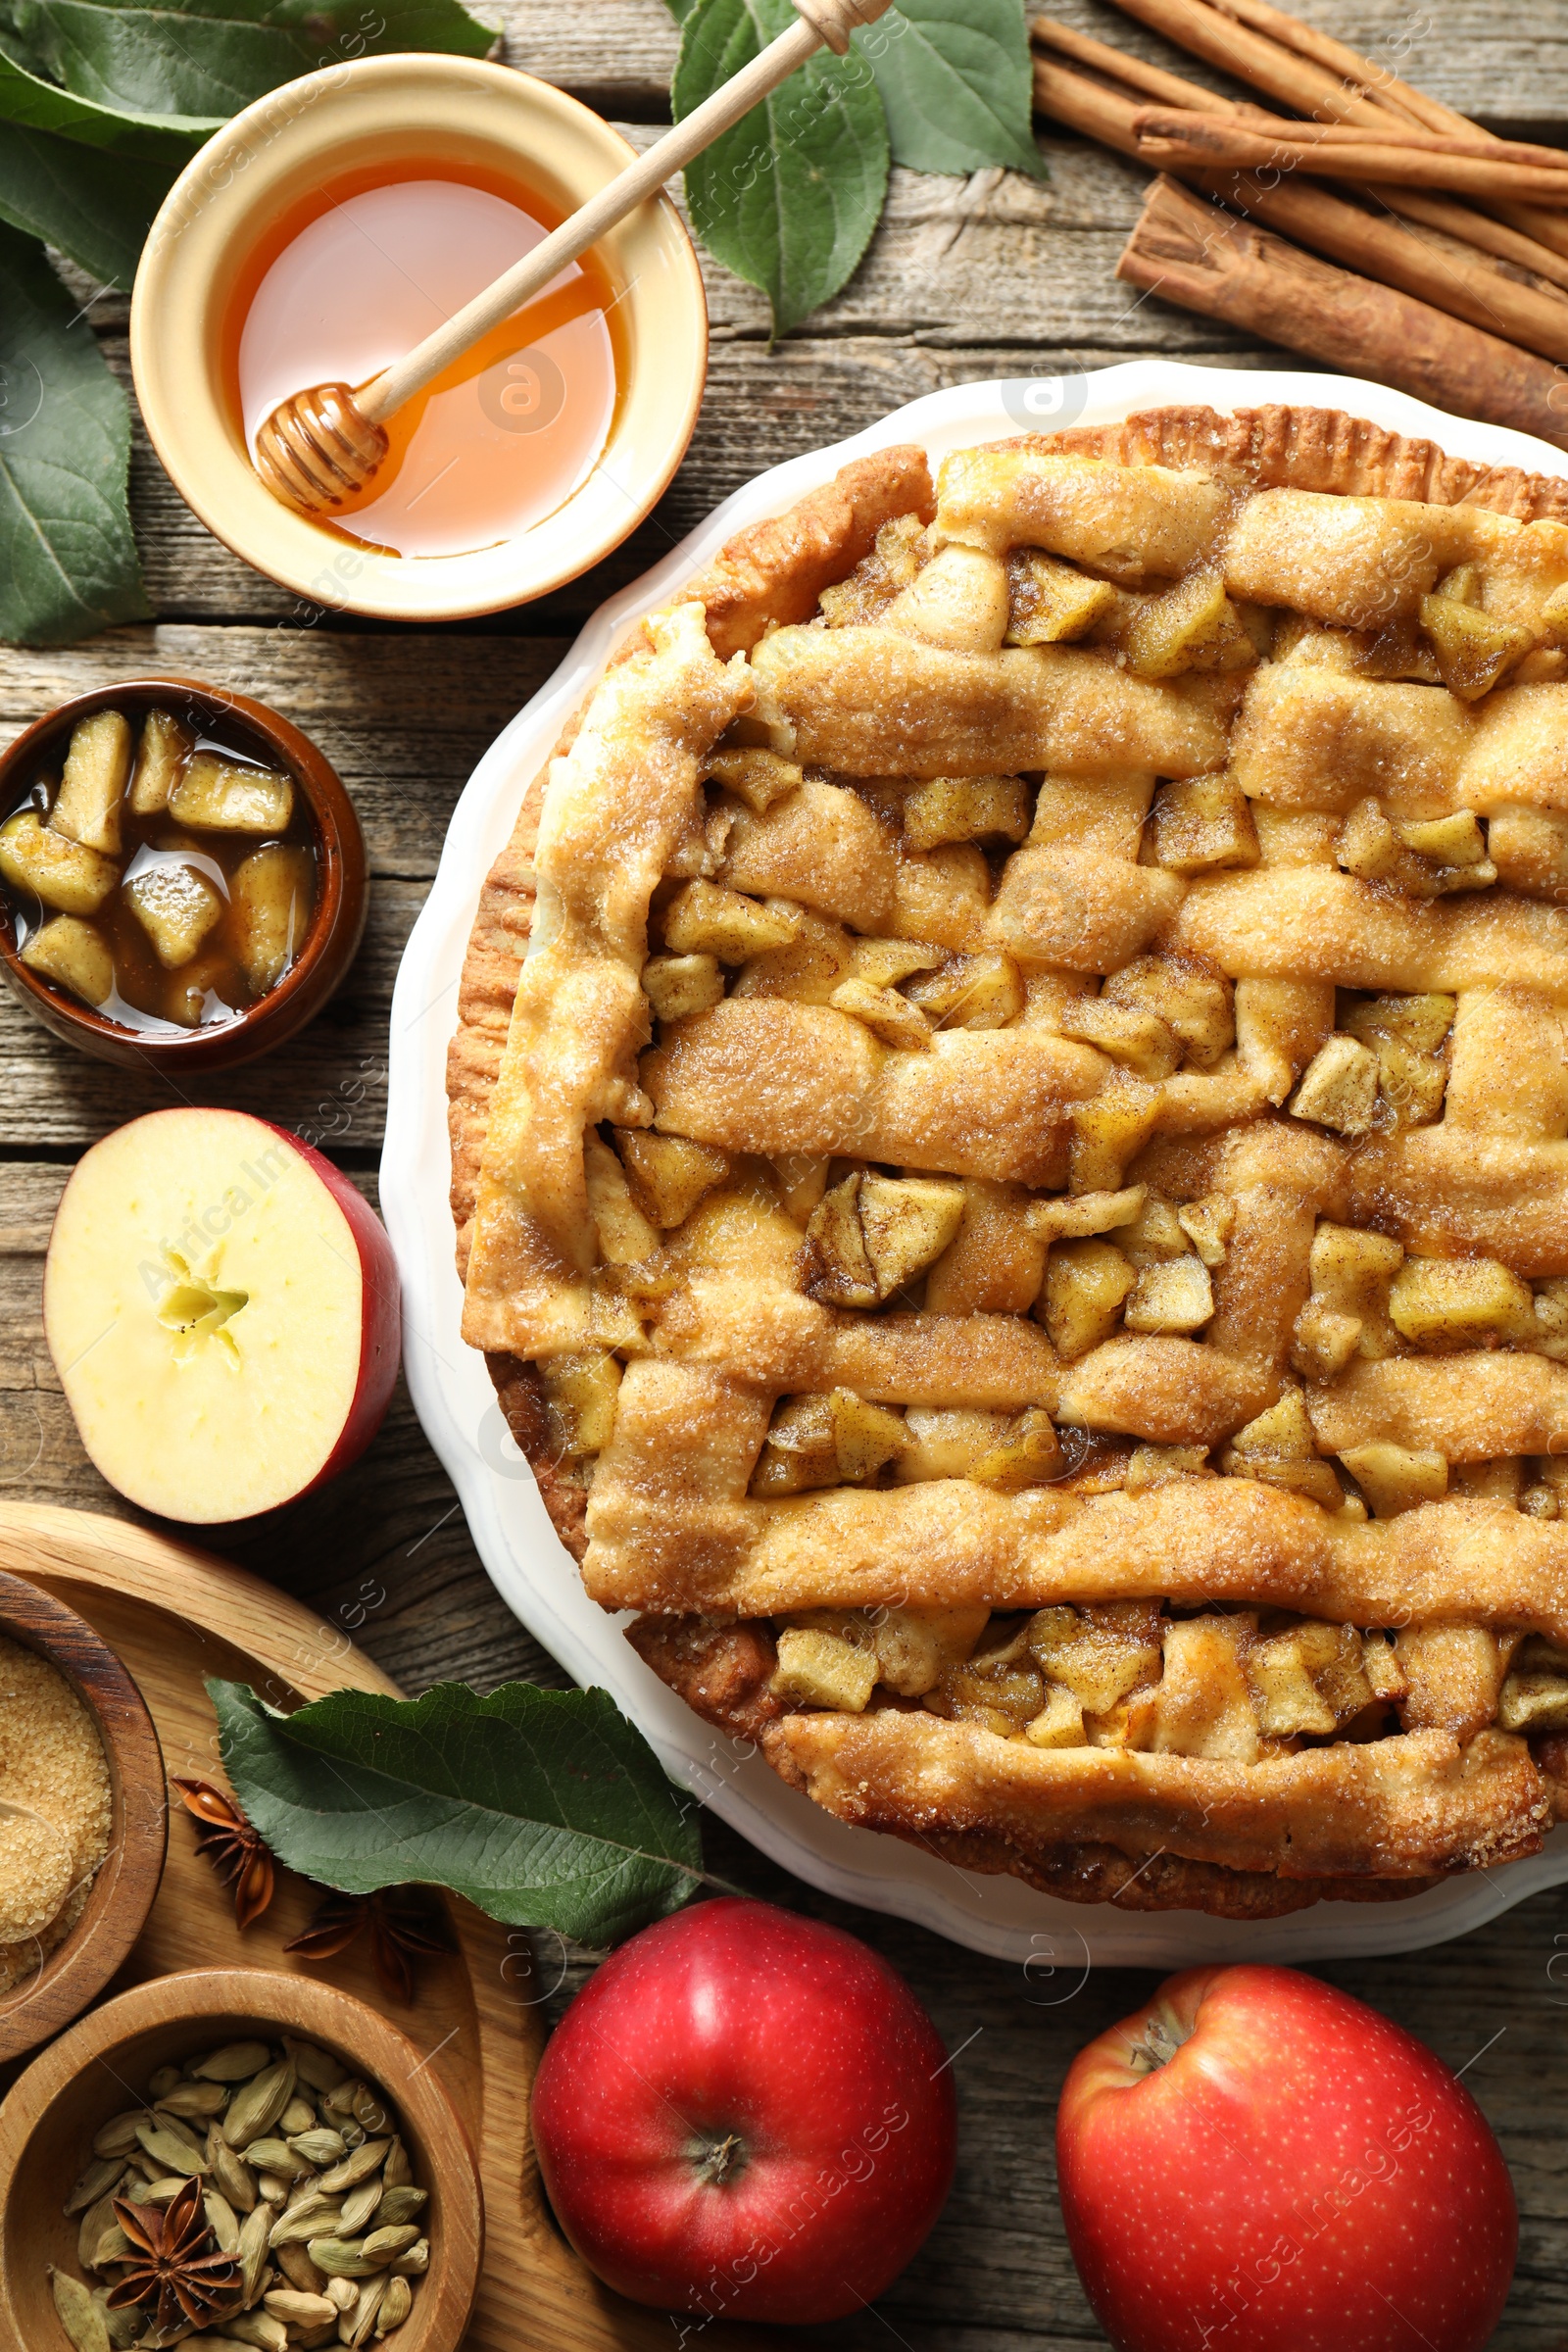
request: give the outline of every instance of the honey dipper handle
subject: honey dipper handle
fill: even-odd
[[[540,292],[562,270],[742,118],[824,44],[843,55],[853,29],[880,19],[894,0],[793,0],[801,19],[555,230],[544,241],[400,360],[355,394],[358,411],[370,421],[383,421],[491,329]]]

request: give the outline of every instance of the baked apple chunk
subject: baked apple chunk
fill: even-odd
[[[1320,1899],[1387,1899],[1534,1852],[1568,1798],[1568,702],[1560,662],[1568,543],[1560,484],[1476,468],[1323,412],[1265,410],[1225,419],[1190,410],[951,454],[885,451],[726,550],[607,669],[484,891],[451,1061],[455,1186],[466,1319],[587,1589],[687,1701],[840,1819],[1079,1898],[1263,1917]],[[58,887],[63,915],[91,886],[84,848]],[[536,890],[551,913],[524,961]]]

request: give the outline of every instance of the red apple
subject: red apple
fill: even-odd
[[[1146,2006],[1079,2052],[1063,2087],[1057,2118],[1058,2180],[1069,2244],[1097,2318],[1119,2352],[1480,2352],[1503,2311],[1517,2251],[1517,2211],[1509,2175],[1496,2141],[1469,2092],[1421,2041],[1350,1996],[1291,1969],[1252,1965],[1184,1972],[1168,1980]]]
[[[353,1185],[318,1152],[278,1126],[230,1110],[189,1107],[141,1116],[92,1147],[71,1175],[58,1208],[45,1262],[45,1338],[88,1453],[110,1484],[146,1510],[190,1524],[237,1521],[285,1503],[331,1478],[366,1448],[384,1415],[400,1362],[400,1302],[396,1263],[387,1234]]]
[[[575,1999],[546,2049],[533,2091],[533,2130],[546,2189],[567,2236],[598,2276],[629,2298],[680,2312],[801,2324],[842,2317],[875,2298],[908,2262],[932,2228],[951,2188],[956,2147],[953,2077],[938,2034],[898,1974],[850,1935],[757,1901],[725,1897],[703,1902],[637,1935],[608,1959]]]

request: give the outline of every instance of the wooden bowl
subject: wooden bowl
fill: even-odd
[[[315,745],[280,714],[242,695],[172,674],[101,686],[73,699],[34,722],[0,754],[0,818],[10,811],[39,770],[60,762],[75,721],[105,707],[122,710],[133,722],[152,706],[170,706],[205,726],[214,726],[290,776],[303,796],[311,815],[317,859],[317,904],[299,956],[278,984],[227,1025],[165,1037],[127,1030],[47,982],[21,961],[11,908],[0,896],[0,953],[9,984],[37,1018],[61,1039],[101,1060],[162,1072],[174,1085],[183,1076],[232,1069],[263,1054],[291,1037],[319,1010],[347,973],[363,934],[368,903],[367,858],[358,816],[342,782]]]
[[[417,2183],[428,2190],[429,2270],[416,2284],[412,2314],[393,2339],[397,2352],[458,2352],[475,2301],[483,2248],[483,2203],[476,2161],[461,2120],[421,2050],[367,2003],[315,1980],[247,1969],[205,1969],[146,1982],[90,2013],[30,2065],[0,2107],[0,2315],[9,2321],[6,2352],[65,2352],[46,2269],[51,2264],[82,2276],[76,2261],[77,2220],[64,2217],[62,2206],[90,2156],[90,2139],[108,2119],[134,2101],[157,2067],[236,2038],[276,2038],[281,2031],[318,2042],[387,2095],[397,2113]]]
[[[137,1687],[115,1653],[88,1624],[66,1605],[20,1577],[0,1572],[0,1633],[44,1657],[63,1674],[88,1710],[100,1734],[111,1779],[113,1813],[110,1849],[96,1877],[81,1918],[35,1974],[0,2000],[0,2061],[15,2058],[68,2026],[97,1996],[122,1965],[141,1933],[159,1888],[167,1843],[167,1788],[163,1754],[153,1722]]]
[[[529,529],[472,552],[408,560],[284,506],[266,488],[250,461],[229,379],[233,292],[270,234],[304,195],[348,175],[477,174],[528,188],[555,218],[572,213],[634,160],[633,150],[611,125],[561,90],[505,66],[440,54],[389,54],[334,65],[283,85],[225,122],[175,181],[150,230],[136,274],[130,320],[131,366],[145,426],[176,489],[208,528],[250,564],[318,606],[404,621],[458,618],[524,604],[579,576],[629,536],[656,504],[687,449],[706,386],[708,323],[701,272],[676,208],[666,195],[643,204],[594,248],[613,287],[622,356],[613,420],[601,456],[563,504]]]

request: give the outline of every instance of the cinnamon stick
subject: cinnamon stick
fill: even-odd
[[[1390,107],[1434,129],[1477,133],[1500,146],[1508,144],[1397,77],[1385,74],[1344,43],[1331,44],[1338,63],[1332,71],[1317,61],[1329,40],[1259,0],[1227,0],[1227,5],[1209,5],[1207,0],[1114,0],[1124,12],[1224,71],[1307,115],[1326,120],[1386,123]],[[1568,259],[1568,224],[1545,209],[1501,200],[1487,206],[1507,226]],[[1292,32],[1289,42],[1274,32],[1273,24],[1281,18]]]
[[[1129,88],[1170,105],[1226,118],[1243,113],[1239,103],[1082,33],[1053,19],[1035,16],[1028,24],[1032,40],[1100,74],[1107,75]]]
[[[1281,135],[1255,128],[1238,117],[1223,121],[1175,110],[1144,109],[1135,123],[1141,154],[1153,164],[1195,168],[1272,169],[1375,182],[1393,182],[1506,199],[1528,196],[1551,206],[1568,206],[1568,171],[1490,160],[1475,154],[1435,153],[1419,145],[1389,145],[1295,136],[1298,125],[1281,124]]]
[[[1392,212],[1518,266],[1568,290],[1568,260],[1484,212],[1427,194],[1385,186],[1376,191],[1376,198]]]
[[[1046,59],[1035,58],[1033,69],[1035,108],[1136,161],[1141,153],[1133,126],[1138,111],[1136,102]]]
[[[1410,296],[1335,267],[1196,197],[1162,173],[1151,184],[1144,210],[1118,265],[1117,276],[1190,310],[1288,347],[1354,376],[1371,376],[1446,410],[1523,430],[1568,450],[1568,407],[1560,374],[1550,364]]]
[[[1239,103],[1228,118],[1240,128],[1284,135],[1300,143],[1332,149],[1373,142],[1421,152],[1543,169],[1559,175],[1568,172],[1568,151],[1522,142],[1498,143],[1477,132],[1464,135],[1436,131],[1391,118],[1373,133],[1364,125],[1292,121],[1260,107]],[[1212,108],[1201,106],[1189,110],[1202,116],[1212,115]]]
[[[1525,235],[1547,246],[1560,257],[1568,260],[1568,223],[1540,208],[1509,203],[1499,203],[1487,207],[1496,218]]]
[[[1436,248],[1408,230],[1386,210],[1367,212],[1298,178],[1266,188],[1254,175],[1236,173],[1193,174],[1193,182],[1206,193],[1348,267],[1545,357],[1568,361],[1568,301],[1540,292],[1499,271],[1474,246],[1456,252]],[[1137,102],[1049,60],[1036,59],[1036,100],[1043,111],[1123,152],[1136,155]],[[1077,34],[1052,45],[1104,72],[1121,66],[1121,54]],[[1209,103],[1200,86],[1160,74],[1190,97]],[[1439,208],[1467,223],[1476,218],[1456,206]],[[1215,96],[1210,103],[1236,113],[1234,102]]]
[[[1522,284],[1490,267],[1484,257],[1431,246],[1393,220],[1368,213],[1316,186],[1289,180],[1268,188],[1247,173],[1202,174],[1195,183],[1206,194],[1364,275],[1430,304],[1454,318],[1549,359],[1568,362],[1568,302]]]
[[[1216,12],[1239,22],[1346,82],[1358,86],[1368,98],[1409,121],[1437,131],[1468,127],[1464,119],[1338,39],[1271,5],[1269,0],[1212,0]]]
[[[1388,116],[1358,89],[1346,86],[1343,76],[1254,31],[1201,0],[1115,0],[1122,11],[1228,74],[1307,115],[1330,121],[1363,122],[1375,128]],[[1361,61],[1371,81],[1380,79],[1368,61]]]

